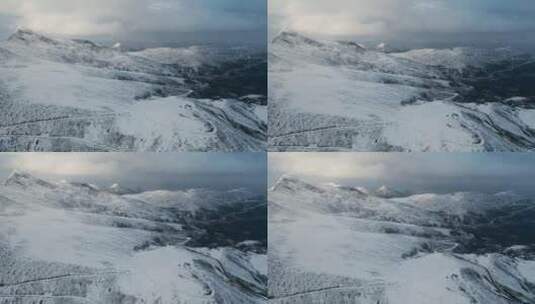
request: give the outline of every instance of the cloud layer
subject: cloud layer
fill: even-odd
[[[535,6],[531,0],[512,0],[508,1],[492,0],[473,0],[469,1],[457,0],[332,0],[328,1],[320,0],[270,0],[269,5],[269,13],[273,27],[288,29],[311,34],[338,36],[393,35],[400,33],[434,32],[438,33],[483,32],[533,31],[535,27]]]
[[[266,0],[250,0],[246,1],[230,0],[221,1],[205,0],[51,0],[1,0],[0,5],[0,15],[17,17],[16,22],[10,24],[11,28],[20,27],[26,27],[34,30],[53,34],[77,36],[108,35],[120,34],[127,32],[158,32],[162,31],[189,32],[193,31],[258,30],[266,27]]]
[[[283,174],[287,174],[318,182],[333,182],[356,186],[378,187],[384,184],[416,192],[437,192],[470,191],[495,192],[512,190],[535,195],[532,183],[535,178],[535,155],[514,153],[496,153],[488,154],[466,153],[318,153],[277,153],[269,155],[269,182],[273,183]]]
[[[0,156],[0,183],[14,170],[19,170],[30,173],[38,177],[59,181],[63,180],[95,183],[102,186],[106,186],[116,183],[135,189],[167,189],[206,188],[225,189],[248,188],[261,192],[265,192],[266,178],[266,155],[259,153],[225,153],[219,154],[207,153],[59,153],[5,153]]]

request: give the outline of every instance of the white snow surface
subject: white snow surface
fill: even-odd
[[[147,50],[134,54],[84,41],[50,38],[31,31],[20,30],[7,41],[0,43],[0,146],[1,151],[230,151],[259,151],[265,148],[265,117],[257,117],[263,106],[245,103],[238,100],[203,100],[186,97],[192,90],[185,81],[187,74],[175,71],[200,64],[194,48],[190,50],[177,49]]]
[[[530,303],[535,301],[534,289],[525,284],[533,284],[535,279],[533,261],[520,258],[514,258],[498,253],[479,254],[455,253],[454,249],[459,245],[452,233],[452,223],[461,223],[470,214],[475,213],[483,216],[494,210],[519,210],[533,208],[531,203],[511,193],[485,194],[472,193],[430,194],[385,198],[363,193],[355,188],[312,184],[284,176],[269,192],[269,227],[270,295],[275,303],[397,303],[401,304],[454,303],[460,304],[477,303]]]
[[[453,75],[468,67],[475,68],[513,58],[516,54],[507,49],[483,50],[468,48],[414,50],[403,53],[386,53],[382,51],[364,49],[353,43],[312,40],[296,33],[283,32],[270,43],[269,80],[269,150],[276,151],[439,151],[463,152],[486,151],[526,151],[535,146],[535,139],[530,135],[529,128],[533,128],[533,120],[529,110],[519,106],[496,103],[486,104],[454,101],[459,96],[457,84],[444,73],[445,68]]]
[[[181,225],[173,222],[173,213],[168,209],[159,207],[160,202],[142,201],[100,190],[86,184],[48,182],[21,172],[14,172],[0,188],[0,294],[3,300],[24,303],[159,303],[163,304],[180,303],[188,304],[227,303],[264,303],[263,297],[230,283],[237,280],[248,282],[250,288],[259,291],[266,290],[257,277],[267,275],[266,255],[241,251],[228,247],[212,248],[191,248],[185,245],[190,238]],[[155,238],[168,241],[174,245],[144,247]],[[217,196],[211,193],[206,199]]]

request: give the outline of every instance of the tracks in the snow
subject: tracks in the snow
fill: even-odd
[[[377,281],[375,282],[369,282],[359,286],[334,286],[315,289],[279,296],[271,298],[274,300],[288,300],[298,298],[305,296],[315,295],[324,293],[329,292],[344,291],[367,292],[365,293],[374,292],[378,292],[384,290],[385,286],[385,281]]]
[[[68,300],[72,301],[68,303],[78,303],[82,303],[97,304],[92,301],[91,300],[84,297],[75,296],[59,295],[40,295],[26,294],[23,294],[19,295],[0,295],[0,299],[22,299],[26,298],[41,299],[53,299],[64,300]],[[71,302],[73,301],[77,301],[75,302]]]
[[[66,279],[83,278],[89,278],[101,276],[112,275],[123,274],[128,272],[122,271],[110,271],[108,272],[87,273],[69,274],[58,275],[54,276],[41,278],[26,280],[18,282],[10,283],[0,283],[0,289],[8,287],[14,287],[23,285],[28,284],[43,282],[53,281]]]
[[[20,286],[30,284],[45,282],[50,282],[54,281],[63,280],[83,278],[90,278],[102,276],[114,275],[128,273],[127,271],[107,271],[109,272],[85,273],[69,274],[59,275],[41,278],[31,279],[12,283],[0,284],[0,299],[21,299],[25,298],[46,299],[57,299],[74,301],[82,303],[89,303],[94,304],[91,300],[85,297],[80,296],[68,295],[60,295],[38,294],[5,294],[1,293],[2,289],[7,288]]]
[[[380,129],[384,128],[388,123],[383,122],[365,121],[361,121],[352,125],[334,125],[312,128],[304,130],[298,130],[271,135],[268,137],[271,139],[275,139],[293,136],[297,135],[313,133],[326,131],[337,130],[335,131],[342,130],[351,130],[360,131],[363,129],[371,129],[375,128]]]
[[[38,119],[33,119],[5,124],[0,124],[0,130],[21,126],[43,123],[54,122],[60,122],[64,121],[66,122],[73,121],[92,120],[104,118],[114,118],[120,116],[122,113],[99,113],[92,115],[67,115]],[[83,138],[71,136],[32,135],[30,134],[0,134],[0,140],[5,139],[9,140],[13,138],[24,138],[30,140],[47,140],[51,141],[56,140],[62,140],[75,142],[84,146],[93,147],[93,150],[98,151],[120,151],[120,149],[106,145],[96,143]]]
[[[72,116],[68,115],[39,119],[34,119],[6,124],[0,124],[0,128],[6,128],[23,125],[46,122],[61,121],[71,120],[75,120],[92,119],[106,117],[115,117],[119,114],[115,113],[101,113],[103,114],[88,115]]]

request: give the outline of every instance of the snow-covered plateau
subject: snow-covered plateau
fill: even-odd
[[[242,190],[224,191],[196,190],[174,191],[156,191],[141,193],[117,194],[118,185],[102,189],[92,184],[46,181],[21,172],[14,172],[0,187],[0,304],[32,304],[141,303],[152,304],[265,303],[267,293],[266,215],[267,209],[265,199]]]
[[[472,193],[430,194],[409,195],[383,187],[377,191],[331,184],[313,184],[289,177],[282,177],[268,192],[269,208],[269,274],[268,293],[271,303],[314,303],[421,304],[437,303],[460,304],[520,304],[535,303],[535,238],[532,232],[535,227],[535,201],[510,192],[491,194]]]
[[[19,30],[6,41],[0,43],[0,151],[265,151],[267,130],[266,103],[266,54],[252,47],[210,47],[160,48],[130,51],[99,45],[90,41],[53,38],[28,30]],[[261,96],[253,100],[247,96]]]
[[[535,58],[507,49],[482,49],[463,47],[448,49],[419,49],[404,51],[390,51],[387,47],[368,48],[355,42],[314,40],[294,32],[282,32],[269,44],[269,123],[268,146],[271,151],[446,151],[457,152],[480,151],[529,151],[535,149]]]

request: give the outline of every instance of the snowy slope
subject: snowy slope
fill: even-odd
[[[187,97],[207,84],[197,79],[193,68],[198,60],[195,53],[180,49],[165,51],[163,57],[161,50],[145,50],[143,55],[124,52],[118,49],[101,46],[89,41],[54,39],[27,30],[20,30],[0,45],[0,150],[5,151],[216,151],[257,151],[265,149],[266,120],[256,115],[259,105],[245,103],[235,99],[222,97],[218,99]]]
[[[355,43],[312,40],[299,34],[283,32],[271,42],[269,57],[269,113],[270,117],[269,148],[275,151],[309,150],[314,151],[346,150],[365,151],[526,151],[535,147],[535,136],[531,116],[527,115],[531,110],[535,94],[530,85],[534,59],[506,49],[482,50],[469,48],[412,50],[404,53],[396,53],[364,48]],[[524,102],[512,103],[511,98],[523,98]]]
[[[502,240],[494,237],[488,231],[511,229],[510,224],[521,221],[522,216],[533,218],[535,208],[532,201],[509,193],[488,194],[458,193],[441,195],[435,194],[385,198],[357,191],[353,188],[311,184],[292,178],[284,177],[269,191],[269,294],[273,303],[423,303],[534,303],[535,297],[533,266],[535,249],[530,235],[518,240],[512,240],[510,235],[521,234],[518,230],[505,232]],[[535,223],[528,219],[521,227],[530,231]],[[510,241],[518,241],[518,246],[508,247]],[[525,250],[523,257],[511,252]]]
[[[88,184],[48,182],[20,172],[14,172],[0,188],[0,295],[2,303],[189,303],[264,303],[267,258],[264,253],[233,246],[208,248],[187,246],[189,242],[205,232],[183,220],[179,211],[169,206],[165,208],[151,202],[121,196]],[[178,206],[188,203],[178,201]]]

